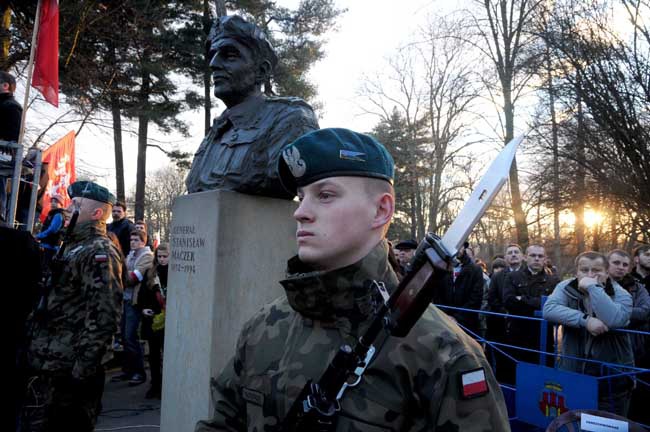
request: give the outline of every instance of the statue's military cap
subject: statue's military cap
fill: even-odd
[[[283,149],[278,164],[278,172],[280,180],[287,191],[295,194],[298,188],[324,178],[340,176],[370,177],[385,180],[392,184],[394,176],[394,162],[392,157],[382,144],[370,136],[341,128],[330,128],[317,130],[304,135]]]
[[[116,201],[116,199],[114,195],[108,191],[108,189],[93,182],[89,181],[78,181],[68,186],[68,194],[71,198],[82,197],[114,205]]]
[[[241,42],[259,53],[264,60],[269,60],[273,69],[277,65],[278,59],[274,49],[266,35],[256,24],[248,22],[238,15],[232,15],[219,17],[213,25],[208,36],[207,44],[211,44],[218,39],[225,38],[231,38]]]

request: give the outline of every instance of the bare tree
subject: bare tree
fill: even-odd
[[[462,32],[461,24],[448,18],[439,17],[431,20],[426,28],[422,29],[413,42],[400,49],[398,54],[388,60],[388,72],[379,74],[371,79],[366,79],[360,93],[367,103],[364,110],[379,117],[380,121],[374,132],[387,142],[396,157],[398,194],[405,198],[398,202],[398,211],[409,215],[412,237],[419,238],[427,231],[437,232],[444,225],[441,211],[449,201],[449,191],[457,189],[457,185],[444,175],[450,168],[453,160],[473,143],[468,137],[471,105],[478,95],[476,85],[475,68],[470,59],[475,58],[467,54],[472,47],[451,36]],[[403,142],[390,143],[397,137],[402,137]],[[403,133],[395,133],[398,128],[403,128]]]
[[[611,20],[612,10],[608,5],[589,4],[577,10],[573,2],[568,0],[554,9],[554,31],[548,34],[547,43],[552,47],[558,63],[563,66],[563,78],[571,87],[572,93],[566,96],[579,100],[577,117],[582,126],[577,130],[581,135],[578,145],[584,143],[584,154],[566,150],[566,157],[573,159],[587,175],[593,178],[602,189],[601,194],[618,201],[641,217],[631,219],[641,232],[648,230],[647,217],[650,212],[650,153],[650,118],[647,107],[650,91],[650,29],[641,17],[650,13],[650,2],[620,0],[619,6],[626,8],[629,18],[631,37],[625,37],[626,32],[614,31]]]
[[[185,192],[185,188],[184,179],[186,175],[186,170],[180,169],[176,166],[172,165],[168,165],[153,172],[148,175],[149,181],[147,185],[145,199],[145,217],[150,233],[159,234],[162,241],[169,241],[169,230],[171,226],[172,210],[174,199]]]
[[[533,13],[539,4],[540,0],[477,0],[482,6],[483,15],[473,14],[475,26],[486,46],[485,53],[492,62],[497,76],[502,100],[502,107],[504,140],[505,144],[514,138],[514,114],[517,101],[526,88],[532,75],[526,65],[527,60],[526,49],[533,39],[532,34],[527,32],[527,27],[532,23]],[[522,204],[522,200],[516,158],[510,170],[510,189],[518,243],[524,246],[528,243],[528,227]]]
[[[453,149],[450,147],[463,138],[463,133],[470,129],[468,125],[471,104],[479,96],[476,86],[475,65],[468,61],[468,50],[473,49],[458,39],[449,36],[463,33],[463,27],[460,22],[442,18],[432,19],[424,32],[425,42],[418,46],[423,60],[426,82],[426,94],[428,129],[430,136],[431,177],[428,200],[429,204],[428,231],[437,232],[439,228],[439,212],[441,207],[443,187],[443,175],[453,157],[471,144],[467,142]]]

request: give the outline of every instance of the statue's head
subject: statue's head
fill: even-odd
[[[260,87],[270,76],[278,60],[273,48],[263,31],[257,26],[236,15],[219,17],[210,32],[208,42],[210,44],[208,53],[214,86],[214,94],[229,107],[235,105],[251,94],[260,91]]]

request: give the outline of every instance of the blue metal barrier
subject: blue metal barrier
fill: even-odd
[[[554,418],[569,409],[598,409],[598,383],[607,379],[610,398],[612,402],[612,379],[628,376],[638,385],[643,385],[650,388],[650,384],[636,377],[637,374],[650,373],[650,369],[576,357],[560,353],[558,349],[558,326],[541,318],[541,311],[537,311],[535,317],[507,314],[441,305],[434,305],[442,310],[449,310],[504,317],[510,319],[519,319],[540,322],[540,345],[538,350],[489,340],[459,324],[462,329],[479,342],[500,353],[516,364],[516,388],[500,383],[507,405],[513,431],[531,431],[530,427],[515,427],[520,422],[539,428],[542,432]],[[558,369],[556,360],[555,368],[546,367],[546,356],[551,356],[556,359],[565,358],[600,365],[601,376],[592,376]],[[539,354],[539,364],[533,364],[518,360],[502,348]],[[547,352],[547,330],[550,323],[554,328],[554,337],[553,352]],[[609,332],[650,336],[650,332],[626,329],[613,329]],[[542,298],[542,309],[546,298]]]

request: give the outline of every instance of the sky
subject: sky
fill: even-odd
[[[410,0],[397,6],[394,0],[337,0],[336,6],[347,10],[337,21],[337,30],[326,35],[325,58],[316,64],[310,72],[310,78],[318,87],[318,99],[323,105],[323,109],[319,111],[321,127],[344,127],[360,131],[370,131],[378,119],[362,112],[361,100],[357,95],[364,75],[371,75],[382,68],[386,58],[393,54],[425,21],[427,16],[433,13],[441,13],[458,3],[427,0]],[[115,169],[111,117],[107,114],[104,120],[105,128],[85,126],[76,138],[77,165],[79,175],[91,175],[111,190],[115,189]],[[189,125],[190,137],[184,137],[178,134],[166,135],[150,127],[150,138],[163,146],[193,153],[199,145],[204,135],[203,110],[184,113],[182,117]],[[52,121],[66,112],[65,103],[57,109],[37,100],[28,111],[26,143],[30,144]],[[137,124],[133,122],[125,127],[133,132],[124,134],[124,160],[127,194],[135,186],[137,148]],[[147,172],[170,164],[169,160],[161,151],[150,147],[147,153]],[[51,128],[47,133],[43,143],[51,144],[71,130],[78,128],[74,123]],[[22,105],[24,96],[24,80],[19,80],[16,97]],[[216,105],[212,111],[214,117],[224,109],[220,101],[212,100]],[[279,0],[280,5],[295,7],[297,0]],[[32,88],[30,98],[35,98],[36,90]]]

